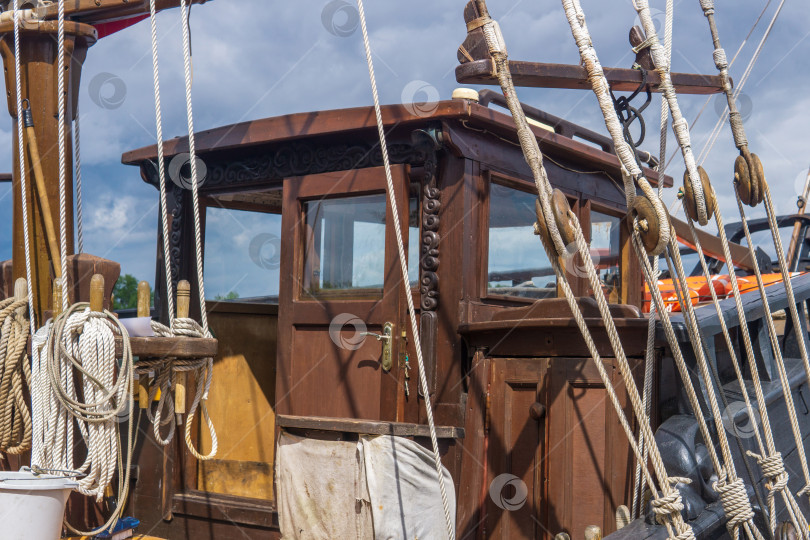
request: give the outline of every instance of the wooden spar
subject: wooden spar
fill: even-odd
[[[591,86],[584,66],[509,60],[509,66],[515,86],[526,87],[573,89],[590,90]],[[722,92],[723,88],[720,76],[714,75],[671,73],[672,82],[679,94],[712,94]],[[498,85],[497,78],[493,76],[494,71],[491,59],[480,59],[457,66],[455,71],[457,82],[464,84],[481,84]],[[642,81],[642,75],[639,70],[620,68],[604,68],[605,75],[613,91],[635,91]],[[647,80],[653,91],[657,91],[660,80],[659,74],[653,71],[647,71]]]
[[[59,179],[57,69],[66,70],[66,92],[63,97],[66,101],[66,167],[69,180],[66,187],[66,227],[69,232],[64,249],[73,254],[73,224],[72,149],[70,126],[75,113],[82,65],[88,48],[96,41],[96,30],[88,25],[67,21],[65,27],[66,60],[63,68],[58,67],[57,26],[56,22],[40,23],[33,28],[20,28],[20,53],[22,98],[29,100],[31,113],[35,124],[32,129],[41,153],[39,164],[46,180],[42,197],[48,200],[51,223],[59,223]],[[14,36],[12,24],[0,24],[0,51],[4,64],[9,114],[12,118],[13,192],[13,278],[24,277],[26,264],[22,212],[23,211],[17,133],[17,121]],[[42,321],[44,313],[51,305],[52,288],[49,251],[47,235],[42,225],[48,221],[43,215],[43,208],[36,202],[35,175],[31,164],[26,164],[26,197],[30,244],[32,279],[30,286],[36,320]]]
[[[23,115],[25,127],[25,136],[27,140],[27,146],[36,188],[37,197],[44,220],[46,238],[56,278],[60,278],[62,273],[60,253],[52,213],[46,191],[46,186],[41,164],[41,158],[39,152],[30,106],[24,103]]]
[[[50,232],[59,222],[59,171],[57,73],[63,69],[66,73],[66,90],[63,98],[67,103],[65,118],[66,136],[65,148],[67,176],[66,197],[66,226],[68,233],[65,248],[70,255],[74,250],[73,187],[73,151],[70,127],[76,112],[82,67],[88,48],[96,42],[98,34],[92,24],[117,21],[149,13],[149,3],[129,0],[68,0],[65,5],[65,66],[58,67],[57,15],[59,6],[56,2],[25,12],[20,25],[21,98],[29,100],[35,126],[28,132],[29,145],[32,134],[38,144],[40,159],[31,158],[36,164],[26,163],[26,209],[28,218],[32,275],[29,286],[32,294],[34,315],[37,321],[42,321],[46,311],[52,304],[53,291],[50,264],[52,259],[56,276],[61,275],[60,258],[54,255],[55,235]],[[17,133],[14,27],[10,3],[4,0],[0,5],[6,10],[0,17],[0,54],[3,58],[9,113],[13,121],[12,130],[13,180],[13,278],[25,277],[25,256]],[[156,0],[157,10],[179,7],[181,0]],[[42,185],[38,180],[44,178],[44,189],[35,190],[34,185]],[[203,3],[207,0],[186,0],[191,3]],[[37,204],[37,191],[42,198]],[[35,172],[37,167],[41,168],[41,175]]]

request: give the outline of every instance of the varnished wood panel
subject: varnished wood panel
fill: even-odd
[[[200,462],[198,470],[198,489],[207,492],[269,500],[274,499],[273,486],[273,462],[274,458],[276,353],[278,322],[276,315],[225,313],[215,311],[209,314],[209,323],[220,344],[220,354],[215,358],[213,378],[208,401],[208,409],[217,431],[219,446],[215,461]],[[199,447],[204,454],[210,452],[210,442],[204,428]]]
[[[592,359],[555,358],[550,360],[548,395],[549,449],[546,457],[549,474],[547,489],[548,505],[548,527],[551,534],[565,531],[573,538],[583,538],[585,529],[588,525],[598,525],[605,534],[615,530],[615,508],[627,501],[626,487],[629,459],[629,447]],[[605,364],[623,403],[626,399],[622,390],[621,380],[608,359]]]
[[[543,406],[542,386],[547,364],[545,359],[499,359],[494,360],[493,377],[490,388],[490,419],[488,463],[486,512],[484,538],[496,538],[510,540],[542,538],[545,509],[543,497],[543,486],[546,474],[544,460],[546,445],[545,418],[534,419],[530,414],[531,407],[536,403]],[[525,501],[521,495],[521,488],[525,488]]]

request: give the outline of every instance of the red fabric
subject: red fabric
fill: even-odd
[[[145,14],[126,19],[102,23],[95,25],[99,38],[103,38],[133,25],[147,18],[149,14]]]

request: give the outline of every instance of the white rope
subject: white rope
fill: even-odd
[[[163,361],[163,366],[153,364],[144,366],[147,371],[150,367],[156,369],[158,383],[151,388],[149,398],[151,404],[159,387],[161,391],[161,397],[153,418],[153,427],[156,438],[160,444],[165,445],[170,441],[174,432],[173,417],[175,408],[169,389],[174,386],[174,377],[177,372],[191,372],[194,376],[196,383],[193,401],[186,417],[184,435],[186,446],[195,458],[202,461],[211,459],[216,456],[218,449],[218,440],[215,427],[207,409],[207,401],[213,374],[213,357],[190,360],[180,360],[172,358]],[[175,336],[198,337],[210,337],[210,333],[204,331],[200,324],[191,318],[174,318],[171,329],[153,320],[152,327],[156,335],[167,337]],[[198,408],[202,411],[211,441],[211,449],[208,454],[201,454],[196,448],[191,436],[194,417]],[[166,423],[161,421],[166,407],[165,419],[172,424],[169,435],[164,439],[159,434],[160,427]],[[139,371],[144,372],[142,367]]]
[[[780,492],[787,508],[797,508],[797,504],[793,495],[787,487],[787,475],[782,464],[781,454],[776,450],[770,421],[758,371],[757,362],[747,327],[746,317],[735,271],[730,264],[729,274],[746,355],[757,402],[763,431],[765,437],[764,442],[759,432],[759,426],[755,425],[754,433],[760,454],[749,453],[760,465],[767,480],[766,485],[769,491],[767,499],[771,531],[775,533],[776,523],[776,513],[774,495]],[[738,380],[749,418],[755,419],[751,402],[731,337],[724,318],[721,312],[709,269],[696,231],[687,211],[687,219],[706,280],[721,326],[728,351]],[[789,415],[795,416],[795,408],[777,342],[772,339],[770,345],[775,346],[774,355],[780,365],[779,374]],[[726,260],[731,260],[730,252],[721,213],[718,211],[715,216]],[[793,523],[798,531],[807,531],[807,525],[801,512],[794,512]],[[768,471],[763,464],[769,464]],[[763,296],[763,302],[767,302],[767,298]]]
[[[75,150],[74,154],[75,168],[75,186],[77,231],[78,253],[84,253],[83,220],[83,199],[82,178],[81,161],[80,138],[80,123],[78,105],[73,124],[73,137]]]
[[[437,477],[445,519],[448,540],[456,540],[455,528],[454,509],[450,509],[444,478],[429,389],[425,370],[420,336],[415,314],[416,313],[411,288],[408,284],[408,264],[403,242],[399,215],[380,106],[364,9],[363,0],[357,0],[358,10],[374,105],[375,114],[385,172],[388,198],[391,210],[404,286],[414,346],[416,352],[418,372],[423,395],[431,440]]]
[[[158,61],[158,52],[156,18],[156,0],[150,0],[150,18],[151,38],[156,124],[159,189],[160,212],[162,228],[161,234],[162,240],[164,269],[166,290],[165,295],[168,308],[168,315],[170,326],[175,316],[173,278],[171,268],[171,252],[169,242],[170,229],[169,228],[167,203],[165,169],[161,104]]]
[[[198,188],[199,182],[197,175],[197,170],[195,144],[195,135],[193,122],[192,99],[191,47],[190,42],[189,16],[190,6],[189,0],[183,0],[180,7],[183,39],[183,48],[185,91],[188,128],[189,155],[191,172],[192,200],[194,219],[195,250],[198,294],[201,326],[204,334],[209,335],[203,276],[202,243]],[[159,141],[160,146],[163,141]]]
[[[68,287],[67,242],[68,235],[67,228],[67,155],[66,114],[66,70],[64,69],[66,57],[65,38],[65,0],[58,0],[58,28],[57,39],[58,49],[57,60],[58,86],[57,90],[58,108],[59,182],[60,212],[60,253],[62,273],[61,279],[62,285],[62,311],[67,311],[70,301],[70,296]]]
[[[21,194],[26,280],[28,287],[29,322],[31,335],[36,331],[36,313],[34,309],[33,298],[34,281],[32,280],[31,255],[29,228],[30,226],[28,213],[27,188],[27,166],[25,158],[25,151],[23,119],[21,62],[20,57],[22,53],[20,43],[20,13],[18,9],[19,0],[14,0],[14,26],[15,66],[15,83],[18,156]]]
[[[92,532],[78,531],[66,522],[66,526],[77,535],[94,535],[113,527],[123,511],[129,488],[129,478],[134,442],[133,402],[131,392],[133,377],[133,358],[127,331],[111,312],[92,312],[87,303],[78,303],[57,317],[51,327],[47,345],[46,376],[55,402],[51,414],[54,451],[38,456],[44,459],[43,469],[75,470],[85,475],[78,480],[78,492],[101,501],[116,472],[118,476],[118,506],[104,525]],[[86,459],[78,468],[74,467],[72,437],[74,420],[87,449]],[[127,442],[125,465],[122,455],[119,421],[122,414],[127,416]],[[119,361],[115,354],[115,335],[122,337],[123,352]],[[78,397],[74,380],[75,373],[80,377],[82,386],[82,400]],[[44,384],[40,381],[35,386],[40,393]],[[37,372],[42,376],[41,355]],[[44,436],[46,446],[48,435]]]

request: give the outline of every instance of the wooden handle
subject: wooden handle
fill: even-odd
[[[137,294],[137,317],[150,317],[151,297],[150,285],[145,281],[141,281],[138,285]]]
[[[26,127],[26,135],[28,142],[28,148],[30,157],[36,186],[36,190],[45,226],[49,252],[54,269],[55,277],[60,278],[62,273],[60,253],[56,234],[45,185],[44,175],[42,170],[35,132],[33,127]]]
[[[52,305],[52,310],[54,318],[61,313],[62,305],[62,288],[60,279],[53,280]]]
[[[180,280],[177,286],[177,318],[188,318],[190,309],[190,283],[186,280]],[[186,413],[186,398],[187,376],[186,372],[177,372],[175,382],[175,412],[179,415]],[[178,416],[178,424],[180,420]]]
[[[585,530],[584,536],[586,540],[601,540],[602,536],[601,528],[595,525],[589,525]]]
[[[188,318],[190,310],[190,283],[186,280],[179,280],[177,287],[177,309],[176,318]]]
[[[97,312],[103,311],[104,289],[104,279],[102,275],[98,274],[94,274],[91,279],[90,286],[90,310]]]
[[[19,278],[15,281],[14,290],[14,297],[18,300],[27,299],[28,291],[27,282],[25,278]],[[20,314],[24,314],[27,307],[18,308],[17,313]]]

